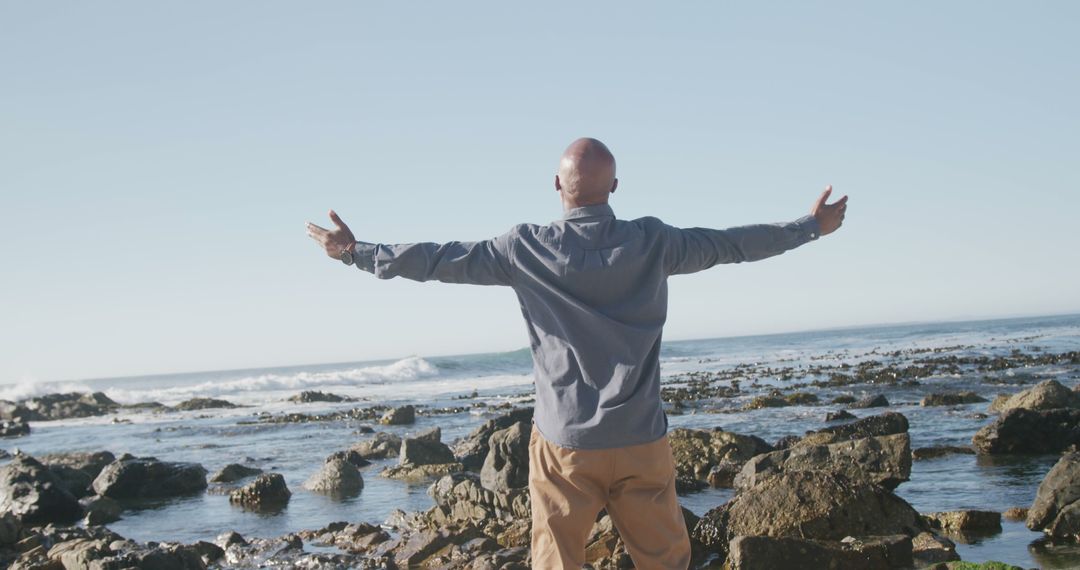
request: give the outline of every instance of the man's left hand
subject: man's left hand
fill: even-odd
[[[330,210],[328,215],[337,229],[329,230],[309,222],[307,224],[307,234],[321,245],[329,257],[337,260],[341,260],[341,254],[344,250],[353,246],[356,242],[353,234],[348,227],[334,211]]]

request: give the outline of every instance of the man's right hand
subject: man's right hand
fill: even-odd
[[[844,196],[832,204],[827,204],[826,202],[832,191],[832,186],[828,185],[813,207],[811,213],[817,221],[819,226],[819,232],[822,237],[835,231],[841,226],[845,216],[848,196]]]
[[[320,244],[324,249],[327,255],[333,259],[340,260],[342,251],[357,244],[353,234],[348,227],[334,211],[330,209],[329,216],[337,229],[327,230],[308,221],[307,226],[307,234]]]

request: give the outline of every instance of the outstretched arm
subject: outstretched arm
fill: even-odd
[[[307,226],[308,235],[320,243],[329,257],[340,260],[346,251],[353,259],[357,267],[372,273],[381,280],[398,276],[417,281],[435,280],[450,283],[462,283],[484,285],[511,285],[510,233],[487,240],[468,242],[381,244],[356,241],[350,229],[332,209],[329,216],[335,226],[335,230],[327,230],[309,222]]]
[[[707,269],[717,264],[760,260],[774,256],[836,231],[842,223],[846,211],[847,195],[832,204],[826,204],[833,188],[829,185],[815,203],[809,215],[787,223],[746,225],[724,229],[666,227],[667,249],[665,259],[668,275],[691,273]]]

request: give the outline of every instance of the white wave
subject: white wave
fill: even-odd
[[[438,367],[421,357],[410,357],[385,365],[319,372],[299,372],[288,374],[264,374],[225,380],[212,380],[195,384],[138,388],[123,385],[107,387],[103,390],[108,396],[121,403],[133,403],[156,401],[168,405],[196,397],[208,397],[229,399],[241,403],[258,403],[276,400],[301,390],[319,389],[353,395],[358,387],[407,382],[439,375]]]

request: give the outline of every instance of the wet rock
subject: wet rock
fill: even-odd
[[[856,402],[856,398],[851,395],[840,395],[835,397],[831,401],[831,403],[836,404],[844,405],[849,404]]]
[[[956,551],[956,544],[947,538],[939,536],[931,532],[923,532],[912,538],[913,553],[916,563],[915,568],[921,568],[940,563],[960,560],[960,556]]]
[[[1080,395],[1066,387],[1056,380],[1046,380],[1029,389],[1020,392],[1010,397],[1004,402],[1000,404],[1000,412],[1006,412],[1013,409],[1044,410],[1067,408],[1080,408]]]
[[[394,434],[383,432],[375,433],[372,438],[358,443],[352,446],[350,450],[357,452],[362,458],[369,459],[381,459],[389,457],[398,457],[402,443],[401,438]]]
[[[230,503],[254,510],[274,510],[282,508],[289,501],[291,494],[285,483],[284,477],[277,473],[259,475],[254,481],[230,493],[229,497]]]
[[[811,405],[819,403],[819,399],[818,396],[812,393],[804,392],[796,392],[785,396],[785,399],[789,405]]]
[[[934,406],[952,406],[975,403],[986,402],[987,400],[972,391],[963,391],[961,392],[939,393],[933,393],[926,396],[921,400],[920,405],[925,407]]]
[[[402,442],[399,459],[399,465],[426,465],[452,463],[456,460],[449,447],[437,440],[433,441],[429,436],[424,438],[407,438]]]
[[[49,559],[58,562],[66,569],[74,569],[91,568],[91,564],[112,556],[112,552],[107,541],[90,539],[76,539],[56,544],[50,548],[47,555]]]
[[[331,459],[324,464],[322,468],[304,483],[304,487],[310,491],[343,497],[356,495],[363,489],[364,483],[361,475],[356,466],[342,459]]]
[[[849,405],[849,408],[854,409],[863,409],[879,407],[888,407],[890,404],[887,398],[881,394],[877,394],[879,395],[867,396],[857,400]]]
[[[932,528],[949,531],[1001,532],[1001,514],[995,511],[962,510],[964,511],[957,511],[929,513],[923,516]]]
[[[1028,515],[1029,509],[1020,507],[1011,507],[1003,512],[1002,517],[1006,520],[1014,522],[1020,522],[1025,521]]]
[[[210,482],[221,483],[231,483],[249,477],[260,474],[264,471],[258,468],[250,467],[235,463],[227,465],[219,470],[210,478]]]
[[[288,401],[296,403],[309,403],[322,402],[335,403],[352,401],[352,398],[330,393],[319,391],[305,391],[290,397]]]
[[[23,525],[15,515],[6,511],[0,512],[0,548],[6,547],[16,544],[21,538]]]
[[[77,498],[79,498],[92,494],[91,486],[93,481],[106,465],[114,461],[115,457],[111,452],[103,451],[99,452],[85,452],[63,453],[43,455],[38,458],[62,483],[67,490]]]
[[[765,479],[789,471],[828,471],[842,474],[852,479],[862,478],[891,490],[910,478],[912,458],[908,433],[864,438],[825,445],[798,445],[792,448],[759,455],[749,460],[734,479],[735,488],[746,489],[755,486]]]
[[[85,513],[85,523],[88,525],[103,525],[120,519],[122,512],[122,507],[118,502],[108,497],[98,496],[94,496],[85,498],[79,501]]]
[[[326,458],[326,463],[336,459],[339,459],[347,462],[358,468],[370,465],[371,462],[364,458],[362,454],[355,450],[351,449],[335,452]]]
[[[392,466],[385,469],[379,475],[388,478],[417,483],[455,473],[465,470],[463,466],[460,462],[451,462],[449,463],[420,465],[408,464]]]
[[[299,534],[304,539],[324,546],[335,546],[341,549],[356,553],[363,553],[369,551],[375,546],[391,539],[390,535],[379,526],[367,523],[358,523],[352,524],[339,522],[333,523],[322,529],[314,531],[303,531]]]
[[[668,431],[668,438],[671,445],[678,477],[703,481],[708,481],[715,468],[720,467],[720,471],[711,480],[718,485],[729,483],[723,473],[736,471],[748,460],[758,454],[770,452],[774,449],[760,437],[743,435],[718,429],[708,430],[698,430],[682,428],[676,428]]]
[[[857,568],[865,570],[884,570],[898,568],[911,568],[914,563],[911,537],[904,535],[894,535],[881,537],[868,537],[839,541],[818,541],[791,537],[739,536],[730,542],[727,566],[731,570],[774,570],[786,568],[797,568],[806,570],[844,568]]]
[[[507,523],[531,517],[528,489],[513,489],[507,492],[497,492],[483,487],[479,477],[470,472],[461,472],[442,477],[429,488],[428,493],[434,500],[437,505],[429,512],[428,517],[440,524],[453,523],[471,523],[482,524],[493,521]]]
[[[386,412],[379,420],[381,424],[388,425],[396,425],[411,424],[415,422],[415,407],[410,405],[394,408]]]
[[[827,413],[825,418],[826,422],[842,421],[849,420],[853,420],[858,418],[855,415],[845,410],[840,410],[838,411],[832,411]]]
[[[209,398],[193,398],[175,405],[174,409],[180,411],[188,411],[210,409],[231,409],[239,406],[225,400]]]
[[[240,534],[234,531],[228,531],[219,535],[215,540],[215,544],[224,549],[234,545],[247,545],[248,543]]]
[[[21,418],[10,420],[4,420],[0,421],[0,437],[7,438],[11,438],[24,436],[30,434],[30,426],[28,422]]]
[[[1004,407],[1006,403],[1010,399],[1011,395],[1007,394],[999,394],[993,400],[988,407],[988,412],[995,413],[1001,412]]]
[[[89,417],[103,415],[119,409],[120,405],[113,401],[100,391],[92,393],[74,393],[50,394],[25,400],[17,404],[6,402],[0,406],[0,419],[10,420],[20,418],[30,421],[43,421],[63,419]]]
[[[0,468],[0,512],[9,512],[22,523],[28,525],[36,525],[54,522],[59,523],[71,522],[81,517],[82,509],[75,496],[70,493],[59,479],[45,466],[30,456],[21,455],[16,457],[9,463]]]
[[[530,425],[530,434],[533,415],[533,407],[514,410],[508,413],[489,420],[477,428],[468,436],[453,444],[452,448],[456,457],[468,470],[479,471],[482,467],[488,454],[490,439],[495,432],[505,429],[519,422],[525,422]]]
[[[767,478],[757,485],[741,492],[725,504],[707,512],[696,525],[692,534],[707,550],[724,554],[730,541],[739,536],[797,537],[818,540],[840,540],[849,536],[878,536],[900,534],[912,536],[929,529],[920,515],[906,502],[889,491],[862,480],[853,480],[837,473],[804,471],[791,471]]]
[[[105,467],[93,481],[92,488],[97,494],[117,499],[169,497],[191,493],[203,490],[207,487],[206,470],[198,463],[163,462],[153,458],[122,457]]]
[[[529,462],[528,449],[531,433],[531,425],[522,420],[503,430],[496,431],[491,437],[489,443],[489,452],[481,471],[481,481],[483,486],[491,490],[503,492],[516,488],[528,487]]]
[[[937,458],[955,454],[972,455],[976,453],[973,448],[965,446],[932,446],[928,447],[917,448],[912,451],[912,456],[914,460],[924,460]]]
[[[756,396],[743,406],[743,410],[754,410],[766,408],[772,408],[785,407],[790,405],[788,401],[780,396],[763,395],[761,396]]]
[[[1080,452],[1071,452],[1062,456],[1040,483],[1035,500],[1028,513],[1026,522],[1029,529],[1043,532],[1054,538],[1080,539]]]
[[[825,445],[837,442],[864,438],[891,435],[908,432],[909,427],[908,420],[903,414],[892,412],[886,412],[882,414],[867,417],[850,423],[832,426],[809,432],[794,445]]]
[[[1006,412],[991,424],[983,427],[975,435],[972,440],[973,445],[979,453],[990,454],[1034,454],[1061,453],[1071,446],[1080,445],[1080,410],[1074,409],[1030,410],[1022,408],[1015,408]]]

